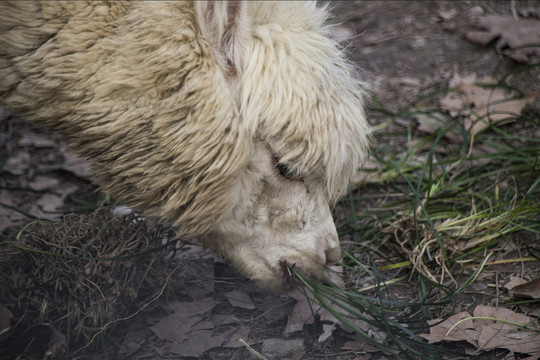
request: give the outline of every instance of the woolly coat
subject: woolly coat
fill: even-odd
[[[339,259],[339,244],[328,206],[344,192],[351,177],[365,158],[370,130],[363,111],[363,92],[351,66],[331,34],[327,9],[312,2],[79,1],[0,1],[0,106],[25,119],[60,132],[69,140],[73,149],[93,161],[93,174],[103,190],[130,206],[174,225],[180,236],[206,236],[208,246],[221,252],[243,272],[264,286],[279,288],[285,263],[318,275],[326,261]],[[279,177],[278,164],[303,176],[301,182]]]

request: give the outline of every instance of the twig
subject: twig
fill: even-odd
[[[261,360],[267,360],[265,357],[254,349],[242,339],[239,339],[238,341],[245,345],[249,352],[253,354],[256,357]]]
[[[179,269],[179,265],[168,275],[164,284],[157,295],[151,300],[142,306],[142,307],[132,314],[126,317],[119,319],[113,320],[103,326],[101,330],[95,334],[89,342],[83,347],[79,351],[87,348],[93,343],[97,336],[104,332],[109,326],[115,323],[122,321],[127,320],[135,316],[150,305],[152,303],[158,299],[163,293],[172,275]]]

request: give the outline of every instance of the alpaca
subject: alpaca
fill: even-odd
[[[62,133],[75,151],[93,161],[93,176],[104,191],[127,205],[175,226],[180,237],[195,237],[265,289],[280,291],[295,286],[288,270],[293,267],[314,279],[322,274],[326,263],[340,260],[339,241],[330,208],[346,190],[351,177],[366,157],[370,130],[363,109],[363,92],[352,67],[332,35],[328,9],[313,2],[88,1],[0,1],[0,106],[25,119]]]

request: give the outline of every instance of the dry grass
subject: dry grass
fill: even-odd
[[[8,239],[0,244],[0,271],[3,275],[0,279],[0,303],[13,313],[15,325],[8,331],[14,348],[3,352],[2,356],[19,353],[22,348],[28,354],[32,347],[48,347],[50,352],[68,352],[82,346],[93,346],[122,320],[137,312],[161,293],[170,274],[174,271],[164,260],[164,251],[168,246],[161,246],[164,235],[160,229],[134,216],[115,218],[111,216],[109,209],[100,209],[88,215],[67,214],[61,223],[36,221],[29,224],[14,238]],[[53,347],[48,342],[58,344]]]
[[[540,128],[540,115],[534,112],[510,119],[515,124],[504,126],[490,126],[483,132],[472,134],[463,127],[463,119],[452,118],[437,107],[441,92],[423,98],[402,111],[394,112],[385,109],[374,99],[372,113],[382,122],[375,134],[380,145],[373,151],[367,184],[350,193],[337,212],[344,211],[350,214],[339,223],[340,236],[348,249],[343,263],[345,285],[342,289],[330,283],[319,284],[305,279],[297,273],[301,282],[310,289],[319,300],[344,323],[385,351],[403,358],[439,359],[445,354],[461,358],[469,355],[428,344],[415,334],[428,330],[427,320],[449,316],[475,303],[484,302],[509,307],[517,306],[520,301],[508,297],[502,287],[504,279],[495,276],[509,276],[496,265],[514,266],[516,276],[540,274],[540,139],[530,135]],[[353,319],[362,319],[388,335],[386,343],[380,344],[369,334],[354,325]],[[442,125],[429,134],[418,132],[414,125],[427,117],[435,119]],[[470,288],[479,284],[487,290],[474,293]],[[456,141],[456,133],[463,137]]]

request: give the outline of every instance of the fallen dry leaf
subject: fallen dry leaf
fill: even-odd
[[[157,336],[163,339],[171,341],[183,342],[194,326],[198,323],[209,317],[211,311],[216,304],[216,300],[211,299],[207,300],[194,302],[175,302],[169,305],[169,308],[175,312],[163,318],[156,324],[150,328]]]
[[[172,302],[168,307],[173,313],[161,319],[154,325],[149,328],[160,338],[170,342],[169,352],[181,356],[198,358],[207,350],[217,347],[237,347],[244,346],[238,339],[242,339],[249,344],[254,344],[253,340],[248,339],[249,328],[241,326],[235,326],[217,334],[214,333],[216,328],[220,325],[225,324],[233,324],[234,315],[212,315],[212,310],[217,303],[215,299],[208,299],[196,302]]]
[[[479,349],[487,351],[497,348],[504,348],[510,351],[531,354],[540,357],[540,333],[523,329],[515,325],[505,322],[482,319],[475,320],[480,331],[478,342]],[[523,325],[532,326],[538,328],[533,320],[525,315],[516,313],[510,310],[503,308],[497,308],[479,305],[475,309],[473,313],[473,317],[489,317],[504,320]]]
[[[34,190],[39,191],[50,189],[55,186],[59,184],[60,180],[59,179],[55,177],[43,176],[36,176],[32,181],[28,183],[29,187]]]
[[[256,342],[253,340],[248,338],[249,333],[250,331],[248,327],[242,326],[235,329],[238,329],[231,335],[230,339],[223,343],[221,346],[230,348],[234,348],[241,347],[245,346],[240,340],[246,341],[245,342],[250,345],[252,345]]]
[[[52,194],[44,194],[34,203],[29,211],[30,214],[36,217],[41,219],[45,219],[53,221],[57,221],[61,219],[63,215],[60,210],[64,204],[65,198],[70,194],[77,190],[77,186],[64,187],[60,195]]]
[[[229,302],[232,306],[246,309],[251,310],[256,308],[251,299],[247,293],[239,290],[234,290],[224,294]]]
[[[199,358],[206,351],[213,348],[222,346],[222,344],[227,343],[238,330],[238,328],[233,328],[212,337],[212,330],[201,331],[192,333],[191,332],[189,337],[182,342],[173,342],[170,347],[170,352],[184,357],[194,357]]]
[[[466,341],[474,346],[480,351],[487,351],[499,348],[506,349],[510,351],[528,354],[533,358],[540,358],[540,334],[536,331],[528,330],[522,326],[538,329],[537,321],[525,315],[517,313],[507,309],[479,305],[475,308],[472,316],[467,312],[456,314],[441,322],[437,319],[430,321],[430,325],[440,323],[431,327],[429,334],[419,334],[430,343],[445,341]],[[454,324],[458,325],[452,329]]]
[[[439,102],[442,109],[449,112],[452,117],[465,116],[464,128],[472,134],[475,135],[494,124],[500,125],[516,121],[526,103],[535,99],[536,93],[530,94],[526,99],[519,99],[515,98],[516,94],[505,89],[496,87],[497,81],[490,77],[481,78],[477,80],[475,75],[462,77],[456,74],[451,80],[449,85],[452,90],[443,98]],[[464,141],[462,136],[452,136],[448,139],[452,141]],[[486,84],[482,87],[478,84]]]
[[[22,213],[13,210],[17,208],[15,204],[15,197],[12,193],[5,190],[0,190],[0,204],[4,204],[0,206],[0,216],[4,217],[2,222],[5,227],[2,231],[6,228],[10,226],[14,223],[26,218]]]
[[[235,315],[231,314],[221,315],[223,314],[216,314],[212,316],[212,321],[215,327],[222,325],[230,324],[236,322]]]
[[[536,20],[507,18],[502,16],[489,15],[478,18],[478,27],[488,30],[485,32],[469,32],[465,34],[465,38],[471,42],[482,45],[486,45],[497,39],[495,46],[497,51],[505,54],[517,62],[524,63],[531,63],[540,60],[540,21]]]
[[[447,119],[443,113],[439,112],[433,112],[429,113],[419,113],[415,115],[416,120],[418,124],[418,130],[425,133],[432,134],[441,129],[445,129],[450,125]],[[463,136],[458,129],[450,129],[446,131],[444,136],[449,140],[455,143],[461,143],[463,140]]]
[[[528,298],[535,299],[540,299],[540,278],[536,278],[528,282],[515,286],[511,288],[510,292],[513,296],[518,297]]]
[[[293,333],[299,331],[303,330],[304,325],[309,324],[313,324],[314,320],[314,316],[319,310],[320,312],[320,307],[316,306],[313,310],[309,299],[302,293],[297,289],[296,289],[287,295],[297,300],[295,305],[288,318],[287,324],[284,331],[284,335],[288,335]]]
[[[10,173],[16,176],[21,176],[25,173],[28,168],[31,157],[29,152],[25,151],[17,151],[7,159],[3,166],[2,170]]]
[[[154,325],[149,328],[160,338],[171,342],[169,350],[176,355],[190,357],[199,357],[206,351],[212,348],[223,346],[232,347],[240,346],[238,339],[242,338],[249,343],[254,343],[246,337],[250,330],[248,328],[236,326],[218,334],[213,334],[216,327],[215,320],[212,316],[212,310],[217,303],[214,299],[207,299],[207,300],[195,302],[174,302],[169,304],[169,308],[173,313],[161,319]]]
[[[509,279],[508,283],[507,283],[503,286],[506,290],[510,291],[515,286],[523,284],[525,282],[521,277],[515,276],[510,276]]]
[[[430,334],[420,334],[419,336],[425,338],[429,343],[433,343],[443,341],[466,341],[475,346],[477,346],[477,341],[478,335],[474,325],[473,320],[465,320],[471,317],[470,313],[466,312],[462,312],[452,316],[441,322],[441,319],[436,319],[428,321],[430,328]],[[448,331],[455,325],[458,324],[447,336]],[[465,321],[458,323],[463,320]]]
[[[45,194],[39,198],[30,211],[30,213],[40,218],[52,220],[59,220],[62,215],[58,213],[59,209],[61,208],[64,203],[63,197],[57,195],[51,194]]]
[[[306,297],[299,289],[295,289],[288,295],[297,301],[293,309],[289,315],[287,324],[283,334],[286,335],[299,331],[301,331],[306,324],[313,324],[314,320],[314,315],[319,315],[322,320],[331,319],[335,320],[335,318],[326,310],[319,305],[315,300],[313,296]],[[326,275],[330,280],[341,286],[343,282],[340,277],[339,274],[343,272],[343,268],[338,266],[331,266]],[[331,335],[331,330],[329,335]]]
[[[51,136],[42,135],[33,133],[28,133],[23,135],[18,142],[18,145],[22,147],[45,148],[53,148],[57,146],[57,142],[49,137]]]
[[[60,149],[60,150],[64,158],[64,165],[66,166],[66,170],[83,179],[91,180],[92,176],[91,169],[91,163],[88,159],[83,158],[72,152],[65,146]]]
[[[287,324],[283,335],[288,335],[294,332],[301,331],[306,324],[313,324],[315,315],[318,315],[323,325],[323,332],[319,337],[318,341],[323,342],[327,340],[338,326],[349,333],[354,331],[345,326],[333,315],[319,304],[311,292],[307,292],[307,296],[297,289],[288,294],[290,297],[294,298],[298,301],[289,315]],[[344,316],[348,317],[351,323],[362,330],[371,334],[374,339],[381,342],[385,340],[386,334],[362,320],[354,318],[344,311],[341,311]],[[339,286],[343,285],[343,280],[339,277],[343,270],[341,266],[331,266],[326,276],[335,284]]]

